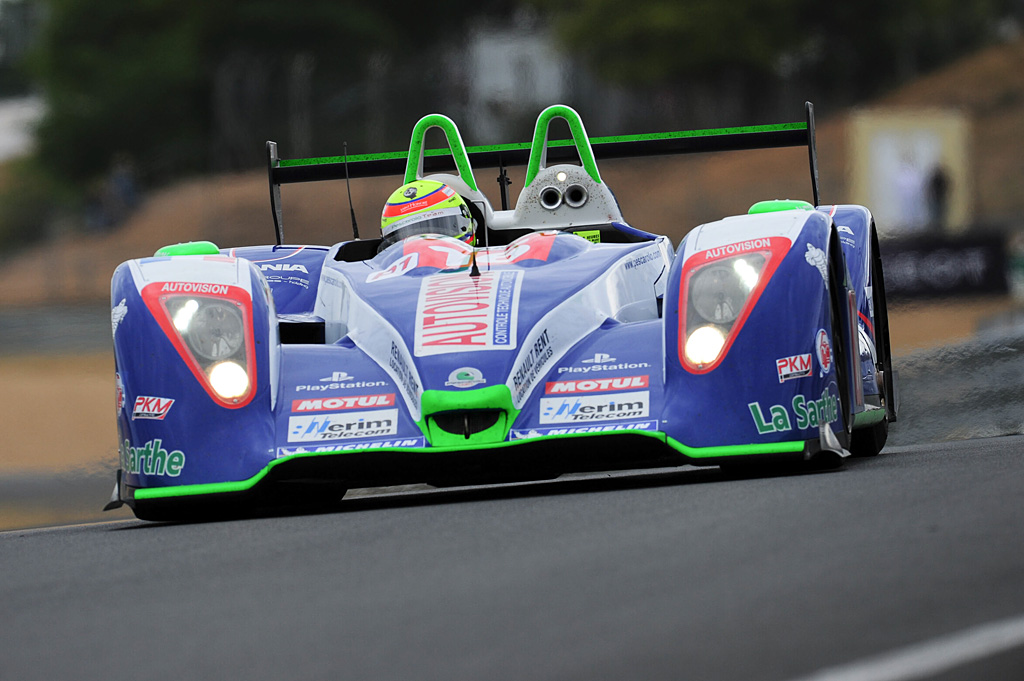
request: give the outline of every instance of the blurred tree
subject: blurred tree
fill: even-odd
[[[470,5],[469,0],[456,0],[444,13],[405,8],[403,3],[366,3],[355,0],[305,0],[291,4],[268,0],[43,0],[47,14],[31,64],[47,103],[47,114],[38,131],[38,155],[43,166],[65,181],[81,183],[106,171],[117,153],[132,157],[145,181],[158,182],[185,171],[235,169],[257,165],[263,160],[262,142],[272,136],[291,145],[289,149],[308,154],[312,135],[337,125],[338,101],[362,82],[369,62],[382,52],[401,65],[437,40],[447,40]],[[395,93],[398,105],[408,93]]]
[[[866,0],[856,3],[825,3],[806,0],[577,0],[527,0],[548,15],[563,46],[613,83],[653,91],[653,105],[669,100],[668,107],[688,107],[688,120],[700,120],[703,116],[681,100],[695,100],[720,123],[723,100],[732,99],[743,117],[770,104],[785,83],[804,97],[823,98],[837,105],[855,102],[955,58],[994,35],[998,20],[1020,10],[1017,0]]]

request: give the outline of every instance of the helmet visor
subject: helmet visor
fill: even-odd
[[[390,224],[384,238],[384,244],[390,244],[414,235],[427,234],[434,234],[453,237],[468,241],[472,236],[472,220],[464,215],[463,211],[457,208],[449,208],[416,215]]]

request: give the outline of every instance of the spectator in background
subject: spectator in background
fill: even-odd
[[[895,188],[897,193],[900,209],[900,226],[902,233],[910,233],[918,231],[927,224],[925,193],[925,179],[918,165],[909,153],[903,156],[902,162],[895,178]]]
[[[927,188],[929,228],[932,232],[942,233],[947,230],[948,211],[948,204],[951,181],[947,171],[941,164],[937,164],[928,177]]]
[[[91,231],[105,231],[119,225],[139,204],[139,194],[134,164],[127,154],[119,153],[112,160],[110,172],[105,179],[96,181],[89,187],[86,200],[86,223]]]

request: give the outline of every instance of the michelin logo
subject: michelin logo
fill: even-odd
[[[573,426],[519,430],[512,430],[509,437],[510,440],[521,440],[549,436],[626,431],[657,431],[658,421],[642,421],[639,422],[597,425]]]
[[[304,447],[279,447],[277,451],[277,457],[282,458],[298,454],[314,454],[344,451],[353,451],[370,449],[417,448],[424,446],[424,437],[416,438],[392,439],[367,442],[343,443],[328,445]]]

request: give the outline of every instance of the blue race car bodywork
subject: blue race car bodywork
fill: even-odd
[[[757,203],[749,213],[696,227],[679,244],[629,226],[599,174],[592,145],[576,112],[558,105],[541,114],[528,159],[527,182],[513,209],[494,210],[475,184],[469,154],[451,120],[434,114],[418,123],[406,162],[406,180],[428,177],[446,181],[469,201],[480,222],[476,248],[444,236],[420,235],[379,250],[380,239],[351,240],[330,247],[281,245],[280,185],[286,168],[309,173],[311,164],[281,162],[271,147],[271,193],[279,244],[220,250],[205,242],[175,246],[118,267],[111,281],[121,467],[110,508],[127,502],[140,518],[176,518],[216,510],[338,501],[349,488],[415,482],[442,485],[555,477],[570,472],[691,464],[713,465],[784,460],[836,463],[849,454],[876,455],[896,414],[881,269],[872,215],[862,206],[819,206],[794,201]],[[445,131],[458,175],[424,173],[423,134],[434,125]],[[567,119],[581,164],[549,164],[548,125],[553,118]]]

